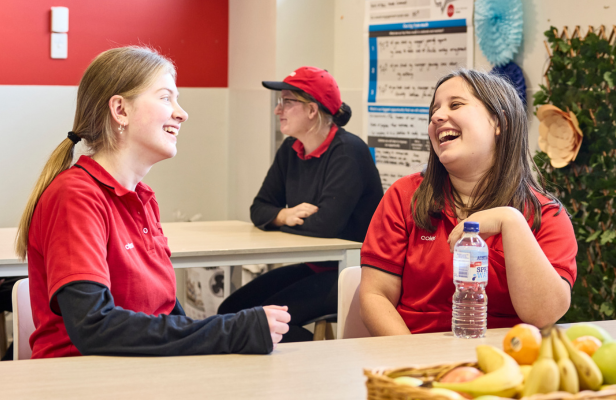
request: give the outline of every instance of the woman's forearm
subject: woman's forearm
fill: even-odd
[[[85,355],[159,356],[238,353],[243,354],[266,354],[272,351],[273,344],[270,337],[267,318],[263,310],[253,309],[244,310],[237,314],[216,315],[203,320],[191,320],[180,312],[173,315],[160,314],[155,316],[116,307],[111,293],[108,288],[92,282],[79,281],[65,286],[57,293],[57,299],[69,337],[77,349]],[[175,311],[182,307],[176,304]]]
[[[400,315],[389,299],[381,295],[371,293],[362,295],[360,293],[361,313],[362,319],[368,330],[372,336],[383,336],[406,335],[411,333]]]
[[[508,286],[513,305],[519,317],[525,322],[541,327],[555,323],[568,310],[571,298],[569,285],[560,276],[555,270],[539,245],[523,215],[518,211],[509,207],[502,221],[502,239],[505,258]]]

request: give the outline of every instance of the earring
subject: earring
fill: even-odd
[[[125,126],[124,124],[120,124],[120,127],[118,129],[120,134],[122,134],[124,132]]]

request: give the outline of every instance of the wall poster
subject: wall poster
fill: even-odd
[[[473,0],[366,0],[365,25],[365,59],[367,64],[364,88],[367,112],[365,119],[368,145],[371,149],[385,190],[399,178],[421,170],[428,159],[430,142],[428,136],[428,110],[437,80],[457,67],[472,67],[474,38],[472,24]]]

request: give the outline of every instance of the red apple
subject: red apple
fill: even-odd
[[[473,367],[457,367],[444,375],[438,382],[451,383],[459,383],[471,381],[485,374],[478,369]],[[472,396],[466,393],[459,392],[459,394],[468,399],[472,399]]]
[[[478,369],[473,367],[457,367],[446,374],[438,381],[448,383],[459,383],[471,381],[485,374]]]

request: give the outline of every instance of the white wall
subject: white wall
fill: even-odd
[[[249,208],[262,183],[270,164],[273,140],[270,95],[269,91],[261,86],[261,81],[275,78],[276,69],[276,0],[229,0],[229,111],[228,116],[229,170],[229,218],[250,221]]]
[[[72,127],[76,95],[76,88],[64,86],[0,86],[0,121],[2,121],[0,155],[0,227],[8,227],[17,226],[29,195],[48,157],[66,136]]]
[[[228,216],[228,143],[227,137],[228,127],[228,88],[180,88],[179,103],[189,115],[189,120],[183,123],[178,138],[178,153],[174,158],[161,162],[154,166],[143,181],[154,189],[161,209],[161,218],[163,222],[176,220],[175,212],[179,212],[189,218],[201,213],[201,220],[225,220]]]
[[[336,1],[326,0],[278,0],[276,12],[276,76],[271,78],[278,80],[284,79],[288,74],[301,66],[311,66],[328,70],[331,74],[335,73],[334,57],[335,37],[333,20]]]
[[[161,208],[161,218],[163,222],[174,221],[173,212],[179,210],[190,217],[200,212],[202,219],[216,220],[228,218],[228,144],[227,140],[228,122],[228,89],[180,88],[180,103],[189,113],[189,120],[182,126],[178,142],[178,155],[153,167],[145,180],[156,192]],[[72,129],[77,87],[71,86],[0,86],[0,120],[4,122],[0,135],[2,142],[0,150],[0,227],[17,226],[31,190],[50,154]]]

